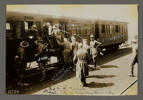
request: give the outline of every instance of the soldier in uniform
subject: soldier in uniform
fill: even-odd
[[[134,77],[134,66],[137,62],[138,64],[138,44],[137,46],[138,42],[138,36],[137,35],[133,38],[136,40],[132,41],[133,42],[132,47],[133,45],[132,51],[133,49],[133,57],[134,57],[132,62],[131,65],[131,71],[129,75],[128,73],[129,76]]]
[[[59,52],[58,55],[58,61],[62,63],[63,63],[63,53],[60,52],[62,52],[64,48],[63,45],[64,39],[64,35],[60,30],[58,24],[57,25],[53,25],[53,29],[52,33],[53,35],[56,40],[57,44],[57,46],[53,45],[57,48],[58,48]]]
[[[78,49],[78,42],[77,42],[75,37],[73,36],[72,35],[71,40],[72,52],[72,60],[75,54],[76,56],[76,53]],[[71,64],[73,64],[72,67],[73,65],[72,70],[76,71],[75,70],[75,67],[73,63]]]
[[[90,56],[90,46],[88,45],[88,42],[87,39],[82,39],[82,48],[85,49],[87,52],[89,57]],[[87,68],[86,76],[88,76],[89,72],[88,72],[88,67]],[[90,58],[89,58],[90,59]],[[90,61],[90,60],[89,60]]]
[[[70,67],[71,59],[71,48],[72,50],[71,45],[70,41],[69,41],[67,36],[64,37],[63,48],[63,54],[64,64],[64,68]]]
[[[138,49],[136,49],[136,54],[131,65],[131,74],[129,74],[129,76],[134,77],[134,66],[137,62],[138,64]]]
[[[54,36],[58,34],[59,34],[60,30],[59,28],[59,24],[55,24],[54,26],[53,24],[52,31],[52,35],[54,35]]]
[[[63,40],[64,34],[62,33],[58,27],[59,26],[54,25],[53,28],[52,34],[54,35],[57,41],[57,43],[61,46],[63,42]]]
[[[94,64],[94,65],[96,69],[97,62],[98,48],[101,44],[100,42],[96,41],[94,35],[90,35],[90,53],[92,61]]]
[[[87,49],[84,49],[80,43],[79,46],[79,47],[77,51],[75,56],[74,56],[73,60],[76,65],[76,78],[78,78],[80,82],[80,85],[85,86],[86,86],[86,78],[88,71],[89,56]]]
[[[26,40],[29,44],[29,45],[26,50],[25,53],[26,51],[26,56],[28,59],[26,60],[30,61],[36,56],[33,54],[37,53],[37,47],[35,42],[38,36],[37,28],[35,24],[33,25],[32,26],[30,30],[29,29],[27,33],[28,37],[27,35]]]
[[[49,44],[44,43],[41,37],[39,37],[37,41],[37,48],[38,46],[37,50],[38,48],[38,52],[35,56],[39,59],[37,59],[37,62],[41,71],[42,71],[42,79],[39,81],[44,81],[46,78],[46,68],[45,67],[48,60],[49,62],[49,60],[46,53],[46,49],[48,45]]]
[[[44,23],[43,30],[43,38],[46,40],[48,40],[48,36],[52,34],[52,29],[53,29],[51,24],[48,22],[45,24]]]
[[[37,37],[38,33],[37,32],[37,27],[34,23],[34,26],[33,24],[29,30],[28,30],[27,34],[29,38],[29,39],[33,39]]]
[[[82,42],[83,48],[87,50],[88,52],[89,54],[90,52],[90,45],[89,47],[87,39],[83,39]]]

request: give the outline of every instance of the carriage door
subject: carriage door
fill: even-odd
[[[24,24],[25,36],[28,35],[25,33],[27,33],[30,28],[31,30],[31,26],[33,25],[33,22],[31,21],[24,21]]]
[[[15,24],[16,24],[15,27],[16,25],[15,30],[17,39],[22,39],[23,37],[24,29],[24,25],[23,21],[16,21]]]
[[[95,25],[95,39],[97,40],[99,37],[99,24],[97,22]]]

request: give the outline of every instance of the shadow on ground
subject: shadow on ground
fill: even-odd
[[[112,78],[116,76],[114,75],[93,75],[91,76],[86,77],[89,78],[96,78],[100,79],[105,78]]]
[[[26,82],[30,83],[30,85],[25,87],[21,87],[20,90],[20,94],[31,94],[39,91],[40,90],[44,89],[51,86],[64,81],[69,79],[73,77],[75,77],[75,72],[69,70],[62,72],[65,74],[60,74],[56,77],[54,77],[56,74],[60,71],[56,70],[58,71],[49,72],[47,77],[50,78],[48,80],[40,82],[39,79],[40,81],[40,77],[35,77],[34,79],[34,77],[30,80]],[[53,77],[55,78],[53,80]]]
[[[100,70],[100,68],[96,68],[90,67],[88,69],[89,71],[93,71]]]
[[[111,82],[112,83],[102,83],[90,82],[92,83],[87,83],[87,87],[92,88],[100,88],[112,86],[115,84]]]
[[[99,67],[104,68],[120,68],[118,66],[112,65],[102,65]]]

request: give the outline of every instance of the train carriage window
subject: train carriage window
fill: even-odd
[[[114,26],[110,25],[110,33],[113,33],[113,27]]]
[[[33,22],[31,21],[25,21],[24,24],[26,33],[29,29],[30,29],[33,24]]]
[[[37,21],[35,24],[36,24],[38,34],[39,33],[41,33],[41,23]]]
[[[101,32],[104,33],[105,33],[105,25],[102,25],[101,28]]]
[[[108,32],[107,25],[105,25],[105,33],[107,33]]]
[[[99,24],[97,22],[95,25],[95,39],[99,38],[99,32],[100,34],[99,28]]]
[[[93,23],[91,26],[91,33],[95,33],[95,30],[94,32],[95,28]]]
[[[123,27],[124,26],[120,25],[120,32],[123,33]]]
[[[6,37],[9,38],[13,37],[13,31],[12,26],[10,22],[7,22],[6,25]]]
[[[26,30],[30,29],[28,27],[28,23],[26,22],[24,22],[25,26],[25,30]]]
[[[14,23],[11,21],[7,22],[6,23],[6,32],[8,33],[12,33],[13,32],[15,27],[14,28]]]
[[[110,33],[110,25],[108,25],[108,33]]]
[[[116,32],[115,31],[115,25],[113,25],[112,28],[112,33]]]
[[[119,24],[119,31],[121,34],[121,26]]]
[[[10,39],[12,39],[16,37],[15,30],[15,22],[11,21],[7,21],[9,22],[6,22],[6,37]]]
[[[126,28],[124,24],[124,34],[126,32]]]
[[[11,30],[11,28],[10,23],[6,23],[6,30]]]
[[[127,25],[123,26],[125,27],[125,34],[127,31]]]
[[[122,31],[124,34],[125,31],[124,24],[122,27]]]
[[[105,30],[107,34],[108,32],[109,34],[108,30],[109,32],[108,26],[107,24],[105,29],[107,30]]]
[[[116,25],[113,25],[113,33],[117,32],[116,31]]]
[[[106,31],[105,29],[106,33],[109,33],[107,34],[111,33],[109,31],[109,25],[106,25]]]
[[[119,32],[119,26],[117,25],[115,25],[115,32]]]

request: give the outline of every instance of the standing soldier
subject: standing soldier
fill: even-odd
[[[80,81],[80,85],[85,86],[86,86],[86,78],[88,71],[88,67],[89,57],[87,49],[82,48],[82,46],[83,45],[79,44],[79,47],[77,51],[75,56],[74,57],[73,61],[74,61],[75,64],[76,62],[76,76],[79,80]]]
[[[45,67],[48,60],[49,60],[46,54],[46,49],[48,45],[49,44],[45,44],[40,36],[37,40],[38,53],[35,55],[38,59],[37,62],[41,71],[42,71],[42,79],[39,81],[44,81],[46,78],[46,68]]]
[[[37,38],[38,34],[37,26],[35,24],[31,26],[31,27],[27,32],[27,38],[30,40],[35,40]]]
[[[131,65],[131,74],[129,74],[129,76],[134,77],[134,66],[137,62],[138,64],[138,49],[136,49],[136,54]]]
[[[82,48],[85,49],[87,51],[88,57],[90,53],[90,46],[88,45],[87,39],[84,39],[82,40]],[[86,76],[88,76],[89,72],[88,72],[88,67],[87,67]],[[90,58],[89,58],[90,59]],[[90,61],[90,60],[89,60]]]
[[[72,46],[72,60],[75,54],[76,55],[76,53],[78,49],[78,42],[76,41],[76,38],[74,36],[71,37],[71,46]],[[72,69],[75,70],[75,66],[74,65],[72,65]],[[73,63],[72,63],[73,64]]]
[[[89,54],[90,52],[90,46],[88,44],[87,39],[83,39],[82,42],[83,48],[87,50],[88,52]]]
[[[92,61],[94,64],[94,65],[96,69],[97,62],[98,48],[101,44],[100,42],[96,41],[94,35],[90,35],[90,53]]]
[[[138,64],[138,44],[137,46],[138,42],[138,36],[137,35],[133,38],[136,40],[132,41],[133,43],[133,49],[132,47],[133,53],[133,57],[134,57],[132,62],[131,65],[131,71],[129,75],[129,76],[134,77],[134,66],[137,62]]]
[[[56,25],[53,25],[53,29],[52,34],[54,35],[56,39],[58,44],[61,45],[62,45],[63,41],[63,39],[64,35]]]
[[[64,35],[59,28],[59,26],[55,25],[53,25],[53,29],[52,34],[56,40],[57,44],[57,46],[53,45],[54,46],[57,48],[59,48],[57,49],[61,52],[63,51],[63,49]],[[63,62],[63,53],[59,53],[58,54],[58,58],[59,62]],[[54,44],[55,44],[55,43],[54,42]]]
[[[29,29],[27,33],[28,37],[27,35],[26,40],[29,44],[30,45],[26,48],[25,53],[26,51],[26,57],[29,62],[30,59],[30,61],[34,58],[34,54],[37,53],[37,47],[35,43],[39,34],[38,34],[36,25],[35,24],[33,25],[32,26],[30,30]]]
[[[52,27],[50,23],[48,21],[45,25],[44,23],[43,30],[43,38],[46,40],[48,40],[48,35],[51,35],[52,33]]]
[[[64,64],[64,68],[70,67],[71,59],[71,45],[70,41],[69,41],[67,36],[64,37],[63,48],[63,54]]]
[[[55,36],[56,35],[60,33],[59,24],[54,24],[52,28],[52,33],[51,34]]]

